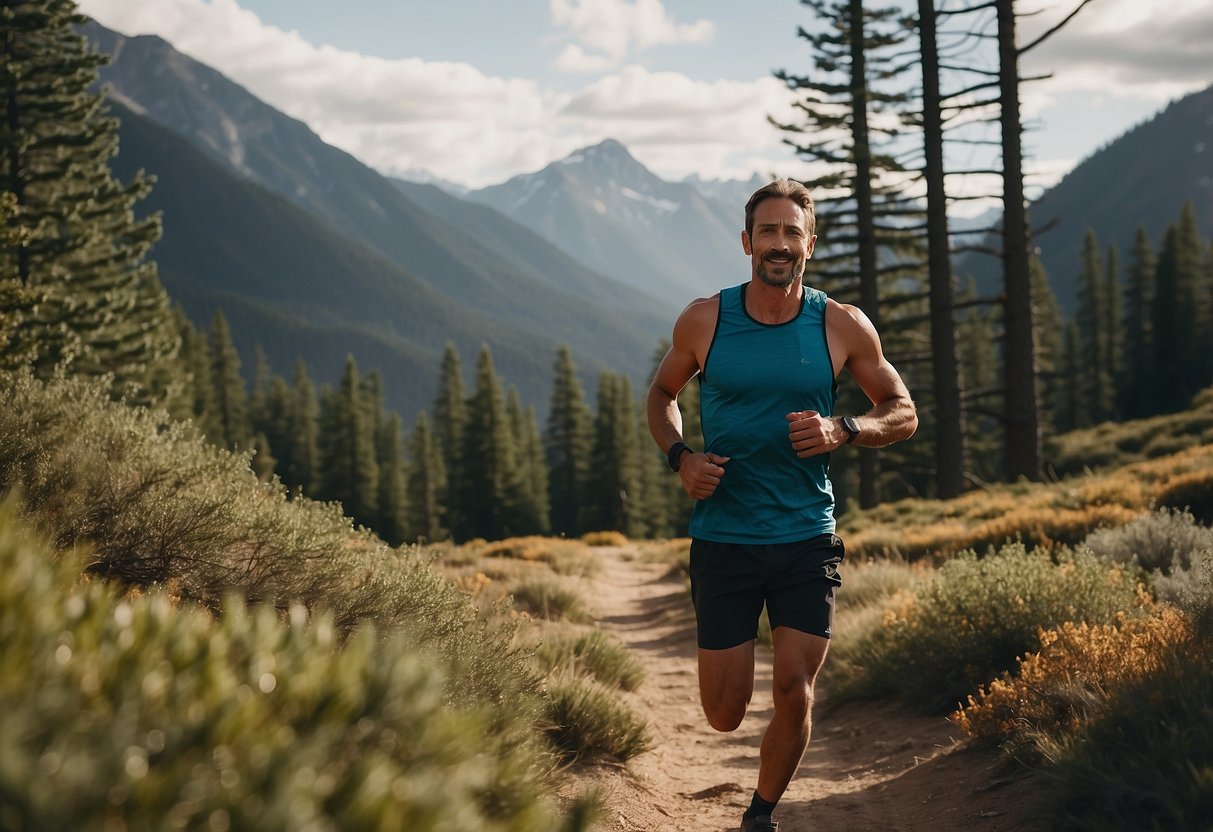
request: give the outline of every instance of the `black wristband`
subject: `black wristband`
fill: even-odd
[[[694,453],[693,449],[689,445],[682,441],[678,441],[673,444],[667,453],[667,462],[671,470],[675,472],[679,471],[682,452],[687,451]]]

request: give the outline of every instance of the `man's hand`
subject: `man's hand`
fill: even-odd
[[[789,435],[792,447],[798,457],[805,458],[829,452],[845,444],[847,433],[842,428],[838,420],[832,417],[823,416],[815,411],[799,411],[786,414],[789,425]]]
[[[703,500],[712,496],[725,472],[724,465],[730,458],[711,453],[693,453],[683,457],[678,472],[685,490],[694,500]]]

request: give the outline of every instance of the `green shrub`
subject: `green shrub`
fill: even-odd
[[[562,822],[545,799],[547,755],[530,738],[530,708],[513,715],[485,705],[451,706],[443,679],[446,663],[416,650],[402,633],[383,637],[367,624],[342,643],[331,617],[291,606],[285,617],[269,606],[247,607],[234,595],[223,603],[218,618],[192,604],[175,605],[163,592],[122,597],[104,581],[78,582],[80,564],[57,554],[18,523],[12,507],[0,509],[0,710],[0,828],[15,830],[88,829],[305,829],[514,830],[518,832],[583,828],[584,805]]]
[[[630,691],[637,690],[644,678],[644,671],[640,663],[626,648],[611,640],[602,630],[596,628],[582,633],[552,633],[542,641],[536,651],[536,655],[542,666],[548,673],[571,672],[575,674],[588,673],[602,685]]]
[[[1159,598],[1180,608],[1195,618],[1208,614],[1213,608],[1213,553],[1206,551],[1202,556],[1194,558],[1190,568],[1173,570],[1170,575],[1157,575],[1154,579],[1154,589]]]
[[[1124,526],[1097,530],[1085,538],[1084,545],[1097,554],[1124,564],[1136,562],[1147,570],[1169,574],[1173,568],[1188,569],[1201,553],[1213,553],[1213,529],[1198,525],[1190,511],[1165,509],[1147,514]]]
[[[586,679],[568,676],[554,677],[549,686],[547,702],[550,723],[547,733],[550,740],[564,755],[567,761],[590,762],[604,760],[626,761],[648,750],[652,742],[647,727],[610,691]]]
[[[952,708],[967,695],[1014,666],[1018,657],[1039,648],[1039,630],[1055,627],[1066,621],[1100,623],[1113,621],[1119,613],[1138,610],[1138,588],[1120,565],[1110,564],[1085,551],[1058,553],[1059,563],[1047,551],[1027,551],[1023,544],[1011,544],[980,559],[970,550],[943,564],[932,578],[913,591],[895,595],[883,615],[881,623],[852,648],[852,660],[865,672],[841,693],[848,697],[893,695],[932,710]]]
[[[305,499],[289,500],[281,485],[258,482],[245,457],[210,446],[162,414],[112,402],[102,387],[77,378],[44,382],[0,373],[0,493],[15,490],[23,494],[26,515],[62,547],[87,543],[92,553],[87,569],[92,575],[134,586],[168,585],[178,595],[218,612],[226,596],[236,593],[250,603],[271,602],[284,612],[294,601],[329,613],[340,632],[349,632],[369,620],[382,632],[404,630],[417,645],[434,647],[460,671],[448,684],[453,701],[509,701],[538,689],[539,682],[522,655],[509,647],[513,634],[508,624],[482,616],[459,589],[436,573],[419,549],[391,550],[367,532],[355,530],[339,506]]]
[[[579,595],[556,580],[540,578],[521,582],[511,589],[515,605],[520,609],[547,620],[567,620],[574,623],[587,623],[592,619]]]
[[[1064,740],[1048,752],[1053,764],[1050,776],[1056,782],[1055,797],[1057,828],[1079,832],[1114,832],[1124,830],[1208,830],[1213,813],[1213,715],[1209,712],[1213,697],[1213,667],[1206,658],[1213,653],[1213,636],[1206,618],[1199,633],[1168,651],[1160,670],[1121,691],[1110,701],[1105,714],[1085,731]]]

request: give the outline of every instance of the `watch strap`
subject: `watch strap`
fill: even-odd
[[[680,467],[681,456],[684,450],[693,453],[693,449],[683,441],[677,441],[671,446],[667,453],[667,463],[672,471],[677,472]]]

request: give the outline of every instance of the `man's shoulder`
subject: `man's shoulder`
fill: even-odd
[[[693,324],[711,321],[713,325],[718,314],[720,303],[721,293],[718,292],[710,296],[695,299],[686,306],[680,316],[679,321]]]

